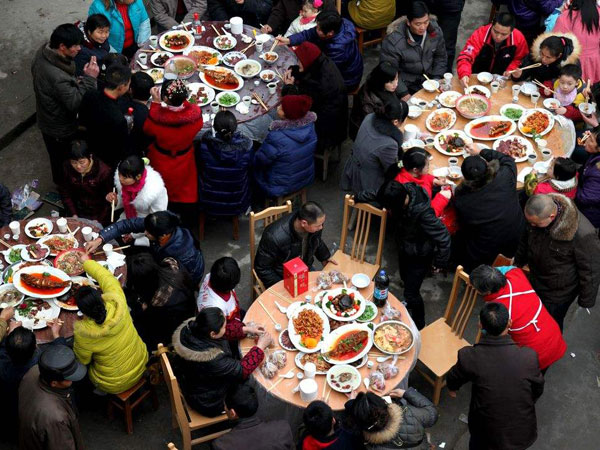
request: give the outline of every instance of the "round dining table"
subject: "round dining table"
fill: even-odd
[[[72,235],[77,239],[80,248],[82,248],[85,242],[81,232],[82,227],[89,226],[96,233],[101,229],[97,222],[81,218],[67,217],[67,224],[70,230],[76,232]],[[58,318],[64,322],[60,331],[60,336],[66,338],[72,338],[75,321],[81,320],[76,311],[62,309]],[[33,239],[27,236],[24,230],[25,225],[32,219],[20,220],[20,233],[17,240],[9,239],[5,239],[6,235],[11,234],[9,226],[0,228],[0,238],[11,245],[36,243],[38,239]],[[43,344],[51,342],[53,338],[50,327],[34,330],[38,344]],[[126,264],[115,269],[114,275],[119,279],[121,285],[125,285],[127,272]],[[51,234],[60,234],[56,225],[57,218],[49,217],[44,217],[53,223],[53,229]],[[106,256],[98,251],[91,255],[94,260],[101,261],[106,260]],[[53,257],[50,257],[48,261],[53,262]],[[4,267],[8,264],[3,259]],[[117,253],[122,253],[118,249]]]
[[[307,294],[314,298],[320,291],[316,286],[319,272],[309,272],[309,290],[295,298],[291,297],[281,281],[267,289],[252,304],[248,310],[244,319],[245,323],[253,322],[264,326],[274,339],[274,345],[265,352],[283,349],[279,343],[279,332],[275,328],[275,324],[263,308],[263,305],[284,330],[288,328],[288,317],[280,312],[275,303],[276,302],[285,307],[294,302],[304,301]],[[285,350],[287,357],[286,365],[271,379],[267,379],[258,368],[252,375],[256,385],[260,387],[266,402],[275,400],[285,405],[275,405],[287,416],[303,410],[309,404],[301,399],[299,392],[292,392],[299,382],[296,374],[303,371],[297,367],[294,359],[298,352]],[[415,341],[411,349],[398,358],[396,365],[399,371],[396,376],[386,381],[386,386],[384,392],[378,392],[379,395],[385,395],[396,387],[408,388],[408,374],[416,364],[421,342],[419,332],[404,305],[393,294],[389,293],[388,304],[400,312],[401,316],[400,320],[409,326],[413,334]],[[324,400],[335,410],[342,410],[348,398],[346,394],[330,389],[324,375],[316,375],[315,379],[318,385],[317,400]],[[366,364],[358,369],[363,380],[377,367],[376,357],[387,356],[374,346],[368,352],[368,360],[374,363],[372,369]],[[245,355],[254,344],[254,339],[246,338],[240,341],[240,352]],[[372,281],[367,287],[359,290],[360,294],[367,300],[371,297],[374,289],[374,285]],[[380,307],[373,323],[379,323],[384,309]],[[294,370],[294,378],[284,379],[279,376],[287,373]],[[366,391],[365,384],[361,381],[358,391]],[[332,288],[343,286],[335,284]]]
[[[277,88],[274,94],[269,93],[267,86],[268,83],[261,80],[258,75],[251,78],[243,78],[244,84],[242,88],[236,92],[240,97],[251,96],[255,93],[261,98],[267,109],[256,103],[251,103],[248,114],[241,114],[234,106],[220,109],[226,109],[234,114],[239,124],[251,121],[269,112],[279,105],[282,84],[282,80],[277,77],[271,82],[276,82]],[[235,47],[226,51],[216,49],[213,44],[214,38],[218,36],[217,32],[222,35],[225,31],[230,32],[224,26],[229,22],[219,21],[203,21],[202,23],[205,29],[201,35],[195,37],[195,46],[203,46],[212,48],[224,55],[229,52],[236,51],[240,52],[251,44],[242,42],[241,35],[233,35],[237,42]],[[259,57],[259,53],[253,44],[245,53],[248,59],[256,60],[261,64],[262,70],[269,69],[283,74],[289,66],[297,64],[298,60],[293,51],[285,45],[278,45],[273,50],[280,57],[271,65]],[[132,69],[137,70],[145,70],[139,66],[139,55],[141,51],[151,50],[149,40],[140,47],[132,62]],[[210,104],[201,107],[204,119],[204,129],[210,129],[213,120],[205,120],[214,113]],[[255,32],[260,35],[260,30],[248,25],[243,25],[244,34],[253,38]],[[197,71],[185,81],[189,83],[202,82]],[[264,43],[263,52],[270,50],[274,42],[274,38]],[[159,36],[159,52],[169,51],[175,55],[180,55],[184,53],[165,49],[160,46],[160,38],[163,32]],[[156,67],[163,67],[152,64],[150,60],[152,53],[148,53],[147,65],[149,69]],[[212,87],[218,95],[220,89]],[[220,66],[232,68],[221,62]]]

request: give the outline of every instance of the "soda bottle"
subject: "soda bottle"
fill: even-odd
[[[378,307],[383,307],[386,303],[388,296],[388,290],[390,282],[385,270],[381,270],[375,278],[375,284],[373,296],[373,300],[374,304]]]
[[[131,107],[129,107],[126,114],[125,115],[125,119],[127,123],[128,130],[130,133],[134,125],[133,108]]]
[[[192,29],[194,34],[196,38],[200,37],[202,33],[202,24],[199,17],[199,13],[194,13],[194,16],[192,24]]]

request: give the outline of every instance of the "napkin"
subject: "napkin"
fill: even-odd
[[[113,252],[109,257],[108,255],[107,261],[108,265],[112,268],[115,269],[124,265],[125,265],[125,261],[126,257],[124,254],[116,253],[118,252]]]
[[[534,169],[530,166],[522,169],[519,173],[517,179],[518,182],[523,183],[524,183],[525,179],[525,177]]]
[[[244,115],[249,113],[249,108],[243,103],[241,102],[236,105],[236,110],[242,114]]]

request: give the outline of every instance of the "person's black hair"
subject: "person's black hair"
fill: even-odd
[[[502,26],[510,27],[512,31],[516,26],[516,22],[515,17],[511,14],[507,12],[499,12],[494,18],[492,24],[498,24]]]
[[[315,400],[308,405],[303,414],[303,422],[307,434],[322,442],[331,432],[333,424],[333,412],[330,406],[323,402],[324,401]]]
[[[340,31],[342,24],[342,18],[338,12],[334,10],[328,10],[322,12],[317,16],[316,21],[317,24],[322,33],[327,34],[332,31],[336,34]]]
[[[555,179],[559,181],[566,181],[571,179],[576,176],[577,170],[577,166],[575,162],[569,158],[559,157],[555,159],[553,167],[553,174]]]
[[[403,166],[406,170],[410,170],[415,169],[422,170],[426,165],[428,161],[429,153],[421,147],[412,147],[404,152],[402,158],[402,162]]]
[[[52,49],[58,49],[61,44],[65,45],[65,47],[69,48],[76,45],[80,45],[84,39],[83,34],[79,28],[73,24],[68,23],[60,25],[52,32],[49,43],[49,47]]]
[[[494,267],[483,264],[475,268],[469,275],[470,282],[481,294],[492,294],[497,292],[506,285],[507,280],[504,274]]]
[[[507,308],[503,304],[495,302],[487,302],[482,308],[480,314],[480,322],[483,330],[490,336],[500,336],[507,326],[509,319],[509,313]]]
[[[600,125],[599,125],[590,130],[590,132],[595,138],[598,145],[600,146]]]
[[[424,17],[430,14],[429,9],[425,3],[421,1],[416,1],[412,3],[412,4],[407,13],[407,18],[409,22],[415,19],[419,19]]]
[[[128,67],[129,61],[126,56],[119,53],[110,53],[102,58],[102,63],[100,67],[101,73],[105,74],[109,67],[118,64],[125,67]]]
[[[69,153],[68,160],[90,159],[92,154],[86,142],[82,140],[76,140],[71,143],[71,147]]]
[[[216,114],[214,119],[213,126],[217,136],[224,141],[229,142],[232,138],[234,134],[237,129],[237,120],[235,116],[232,112],[228,111],[221,111]]]
[[[408,115],[409,108],[407,103],[401,100],[396,97],[390,97],[384,106],[383,111],[379,112],[376,112],[376,115],[380,117],[391,121],[398,120],[401,124],[405,120]]]
[[[169,211],[157,211],[159,212],[152,213],[145,217],[144,222],[145,230],[149,232],[153,237],[157,238],[164,235],[172,234],[180,224],[180,220],[178,216]]]
[[[581,79],[582,75],[582,71],[580,66],[576,64],[569,64],[562,66],[559,73],[559,77],[564,75],[565,76],[571,77],[577,81]]]
[[[145,169],[145,164],[142,158],[138,155],[129,155],[118,164],[118,173],[126,178],[130,178],[134,179],[137,177],[142,175]]]
[[[366,83],[370,90],[376,92],[385,90],[385,84],[391,82],[395,79],[398,74],[398,67],[394,63],[387,61],[383,61],[378,64],[371,72],[368,77]]]
[[[233,409],[239,418],[250,418],[256,414],[259,405],[257,395],[255,389],[247,382],[243,383],[235,383],[229,388],[225,397],[225,404],[228,409]]]
[[[36,349],[36,338],[34,333],[29,329],[22,327],[18,327],[11,332],[6,339],[5,343],[7,352],[9,357],[15,366],[23,366],[32,358]]]
[[[89,16],[85,22],[84,27],[85,32],[88,36],[92,33],[97,29],[102,28],[110,28],[110,22],[107,17],[103,14],[94,14]]]
[[[151,76],[141,70],[132,74],[130,87],[131,91],[131,95],[133,99],[143,101],[147,101],[150,97],[150,90],[154,85],[154,81]]]
[[[224,293],[232,290],[239,284],[241,276],[241,272],[237,261],[231,257],[223,257],[216,260],[213,264],[210,271],[210,285],[215,291]]]
[[[388,423],[389,417],[388,405],[382,398],[371,392],[360,392],[351,404],[345,409],[349,414],[350,421],[361,431],[375,432],[383,430]]]
[[[174,83],[178,83],[181,81],[177,79],[170,79],[163,82],[160,93],[162,99],[166,98],[169,105],[177,107],[182,105],[187,98],[189,94],[188,88],[176,89],[168,89]]]
[[[573,11],[580,11],[579,19],[589,34],[595,33],[600,27],[600,17],[596,0],[573,0],[569,6],[569,19],[573,24]]]
[[[308,224],[314,224],[319,218],[324,216],[325,214],[324,210],[322,206],[316,202],[312,201],[309,201],[303,204],[298,212],[298,219],[302,220],[306,220]]]
[[[193,336],[200,339],[210,338],[210,332],[217,333],[221,330],[226,319],[223,311],[217,307],[206,307],[198,312],[194,320],[188,322],[188,327]]]
[[[104,80],[106,88],[111,89],[115,89],[122,85],[126,85],[131,79],[132,74],[130,68],[126,66],[119,64],[114,64],[106,69]]]
[[[572,39],[562,36],[557,36],[553,35],[546,38],[541,42],[540,46],[540,50],[544,48],[548,50],[554,57],[558,57],[561,55],[558,61],[560,62],[564,61],[573,53],[574,49],[574,45]]]
[[[100,325],[103,324],[106,318],[106,308],[100,292],[92,287],[84,286],[79,289],[75,295],[77,306],[84,315],[92,319],[96,323]]]

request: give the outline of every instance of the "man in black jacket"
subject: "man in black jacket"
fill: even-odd
[[[522,450],[532,445],[537,438],[537,425],[535,407],[535,402],[543,393],[544,379],[541,373],[536,352],[528,347],[518,347],[508,334],[510,322],[507,308],[501,304],[492,302],[485,304],[480,313],[480,324],[482,331],[482,338],[478,344],[462,348],[458,353],[458,362],[451,368],[446,377],[450,397],[456,397],[456,391],[464,384],[472,381],[472,389],[468,423],[471,436],[469,450]]]
[[[323,227],[326,217],[324,210],[318,203],[310,201],[301,206],[300,210],[288,217],[283,217],[267,227],[264,231],[256,253],[254,268],[258,276],[267,288],[283,279],[283,264],[293,258],[300,257],[311,271],[315,256],[324,266],[330,262],[337,265],[336,261],[330,260],[331,254],[321,237]]]

